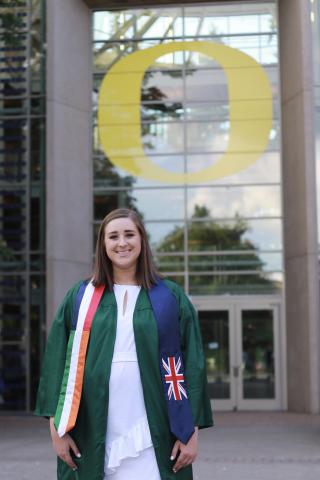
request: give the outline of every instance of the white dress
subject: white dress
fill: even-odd
[[[116,338],[110,376],[109,389],[109,400],[106,442],[105,467],[105,479],[116,480],[140,480],[144,478],[151,480],[161,480],[152,443],[145,407],[142,387],[136,351],[133,328],[133,314],[140,287],[132,285],[122,285],[114,284],[114,291],[118,308]],[[124,300],[127,291],[127,301],[124,313]]]

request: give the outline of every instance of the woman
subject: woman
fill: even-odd
[[[211,410],[206,388],[206,376],[199,327],[194,309],[180,287],[170,280],[161,281],[155,269],[145,229],[138,215],[133,210],[117,209],[106,216],[101,224],[97,241],[94,272],[91,281],[77,283],[67,294],[58,310],[49,335],[39,388],[35,414],[50,417],[50,428],[54,448],[58,456],[58,479],[101,480],[169,480],[175,478],[182,480],[192,480],[192,463],[196,457],[198,429],[212,425]],[[179,345],[172,345],[175,334]],[[177,318],[177,327],[175,331],[175,314]]]

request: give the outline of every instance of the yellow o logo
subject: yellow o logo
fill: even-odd
[[[133,53],[122,59],[111,68],[103,79],[99,95],[98,110],[98,124],[100,140],[105,152],[113,164],[135,176],[162,182],[180,184],[201,183],[231,175],[246,168],[257,160],[267,147],[272,120],[272,95],[269,80],[262,67],[251,57],[231,47],[211,42],[175,42],[159,45]],[[141,139],[140,101],[142,80],[146,70],[158,57],[177,51],[193,51],[209,56],[221,65],[227,78],[228,86],[230,112],[229,116],[230,124],[229,141],[227,149],[214,164],[197,172],[187,173],[179,173],[171,172],[156,165],[145,155]]]

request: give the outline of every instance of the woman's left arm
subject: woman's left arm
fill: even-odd
[[[180,295],[180,329],[181,349],[183,358],[187,392],[194,422],[200,429],[212,426],[213,425],[211,405],[208,393],[207,377],[204,352],[203,351],[201,334],[198,319],[197,313],[187,296],[182,292]]]
[[[182,468],[194,462],[196,458],[198,449],[198,429],[209,427],[213,425],[211,406],[207,386],[207,379],[201,334],[197,314],[193,306],[187,296],[181,291],[179,296],[180,322],[180,329],[181,349],[183,357],[187,391],[195,427],[195,431],[186,445],[177,439],[174,445],[171,456],[171,460],[177,459],[173,467],[173,471],[176,472]]]

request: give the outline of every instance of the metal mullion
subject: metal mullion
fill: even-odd
[[[218,155],[225,154],[225,150],[223,151],[217,151],[219,150],[213,151],[202,151],[196,150],[194,151],[193,151],[188,154],[189,156],[194,155]],[[170,152],[160,153],[148,155],[148,156],[152,157],[175,156],[180,156],[183,154],[183,150],[179,152]],[[279,149],[271,149],[264,152],[265,153],[279,153]],[[98,155],[98,159],[106,155],[102,153]],[[242,152],[245,153],[252,154],[253,152],[251,151],[247,151],[249,152]]]
[[[204,217],[199,219],[187,219],[186,222],[190,226],[192,223],[199,224],[211,222],[213,223],[226,222],[234,222],[238,220],[232,217],[212,218]],[[184,218],[180,218],[164,219],[151,219],[145,220],[145,224],[154,223],[171,223],[184,222]],[[275,216],[269,217],[264,216],[260,217],[244,217],[240,220],[247,221],[252,221],[256,220],[260,221],[269,220],[280,220],[283,218],[280,216]],[[100,224],[100,219],[93,222]]]
[[[28,29],[24,28],[22,29],[18,29],[9,33],[13,34],[11,35],[19,36],[23,35],[27,36],[28,34]],[[6,32],[6,29],[4,28],[2,29],[1,27],[0,32],[0,37],[5,36]]]
[[[184,277],[184,272],[182,271],[162,271],[161,273],[165,276],[171,277],[174,276]]]
[[[8,100],[12,100],[16,99],[21,100],[26,100],[28,99],[27,95],[18,95],[8,96],[4,95],[6,96],[0,96],[0,100],[4,99]],[[33,93],[32,98],[45,98],[45,95],[39,94],[34,94]],[[25,69],[24,70],[25,72]]]
[[[166,8],[168,10],[176,8],[182,5],[174,2],[169,4],[162,4],[160,5],[151,1],[150,0],[150,4],[148,1],[148,7],[145,7],[138,2],[134,5],[130,5],[130,10],[134,10],[143,8],[155,8],[162,9]],[[200,7],[211,6],[212,2],[208,0],[196,2],[193,4],[188,4],[187,7]],[[246,3],[250,3],[254,4],[259,3],[264,4],[269,4],[273,5],[274,1],[272,0],[261,0],[257,3],[257,0],[247,0]],[[118,11],[119,7],[115,5],[111,5],[107,10],[111,12]],[[235,0],[225,0],[223,5],[230,5],[234,6]],[[93,12],[98,12],[105,11],[107,8],[99,7],[93,8]],[[124,10],[127,6],[123,6]]]
[[[176,72],[182,70],[182,68],[178,66],[171,67],[165,66],[161,67],[154,67],[149,69],[154,73],[169,72]],[[217,66],[213,65],[214,66],[201,66],[197,67],[197,70],[202,71],[217,71],[222,69]],[[103,78],[106,74],[105,70],[101,71],[102,70],[98,69],[93,71],[95,78],[99,77]],[[270,68],[277,68],[277,64],[275,63],[270,63],[266,64],[261,64],[262,66],[266,66]],[[230,69],[237,70],[242,67],[229,67]],[[246,100],[242,100],[240,99],[236,101],[248,101]],[[249,69],[255,68],[253,67],[246,67]],[[149,101],[152,103],[156,103],[156,101]],[[109,68],[111,64],[108,64]],[[141,103],[148,102],[146,101],[145,101]]]
[[[264,32],[252,33],[238,33],[234,34],[230,33],[226,34],[206,35],[201,35],[196,39],[219,39],[223,38],[246,37],[252,37],[266,36],[275,35],[277,32]],[[154,37],[147,38],[141,37],[138,37],[130,39],[121,39],[121,43],[126,43],[151,42],[160,42],[164,38]],[[174,41],[177,40],[191,40],[195,38],[195,36],[189,35],[182,35],[176,36],[166,37],[166,40]],[[119,43],[119,41],[113,40],[93,40],[92,43],[94,44],[115,45]],[[95,53],[99,54],[100,50]]]
[[[189,294],[189,283],[188,260],[188,198],[187,185],[185,182],[183,185],[184,215],[184,280],[184,285],[186,294]],[[183,101],[182,99],[183,107],[183,152],[184,170],[184,174],[188,173],[187,172],[187,136],[186,113],[185,107],[186,103],[186,53],[184,49],[183,52],[182,78],[183,84]],[[183,40],[185,40],[185,7],[183,6],[181,7],[182,13],[182,26]]]
[[[193,223],[204,223],[211,222],[215,223],[224,222],[232,222],[237,221],[237,218],[229,217],[223,217],[215,218],[207,217],[203,217],[198,219],[197,218],[188,220],[188,223],[192,224]],[[239,219],[245,221],[264,220],[278,220],[282,218],[280,215],[278,216],[270,216],[252,217],[248,216],[244,217],[242,217]]]
[[[224,271],[213,271],[212,272],[208,271],[190,271],[189,274],[191,276],[207,276],[205,277],[213,276],[217,276],[222,275],[227,277],[229,275],[247,276],[255,274],[262,275],[277,273],[283,273],[283,271],[279,270],[262,271],[258,270],[245,271],[241,270],[228,271]],[[175,275],[183,277],[185,272],[181,271],[165,271],[160,273],[162,273],[165,275],[171,276]]]
[[[1,120],[25,120],[27,115],[28,114],[23,114],[19,115],[1,115]],[[44,115],[42,114],[36,115],[38,114],[34,114],[30,115],[31,120],[32,119],[39,119],[44,118]],[[6,98],[0,98],[0,101],[4,99]],[[0,112],[1,114],[1,110]]]
[[[4,183],[2,184],[0,180],[0,189],[5,189],[3,190],[9,191],[12,193],[16,193],[12,190],[15,189],[20,189],[20,194],[23,186],[24,187],[26,184],[26,182],[21,183],[17,184],[12,184],[8,185],[8,183]]]
[[[24,346],[24,341],[13,340],[9,341],[2,340],[1,345],[4,346]]]
[[[183,222],[183,224],[189,225],[193,223],[193,222],[199,224],[203,223],[207,223],[209,220],[204,221],[198,220],[192,220],[194,221],[186,220],[185,222],[183,218],[162,219],[156,218],[158,219],[151,219],[145,220],[145,224],[147,225],[151,223],[153,224],[156,223],[156,224],[171,223],[173,224],[179,222]],[[260,220],[258,221],[273,220],[280,220],[283,218],[279,216],[280,217],[246,217],[241,220],[247,221]],[[210,222],[216,223],[225,222],[233,222],[236,220],[233,218],[224,218],[220,219],[210,219]],[[101,220],[94,220],[93,223],[95,225],[99,225],[101,222]]]
[[[246,256],[244,255],[260,254],[258,255],[265,254],[279,254],[283,253],[283,250],[276,249],[278,250],[225,250],[203,251],[189,251],[188,254],[190,256],[218,256],[222,255],[231,257],[235,255],[237,256],[241,255]],[[171,256],[181,256],[185,253],[180,251],[174,252],[158,252],[155,250],[156,255],[160,257]]]
[[[225,275],[223,276],[234,275],[247,276],[256,274],[261,275],[271,274],[275,273],[279,273],[283,274],[283,270],[270,270],[266,271],[260,270],[213,270],[211,271],[207,270],[205,271],[190,271],[189,274],[191,276],[214,276]]]
[[[175,119],[171,120],[143,120],[140,125],[150,125],[154,124],[159,125],[165,125],[180,124],[182,120],[178,119]],[[203,119],[191,120],[183,119],[184,124],[216,124],[227,121],[229,120],[226,117],[225,119],[215,120],[207,119]],[[251,122],[251,120],[238,120],[238,122]],[[261,118],[262,119],[256,118],[255,121],[265,121],[265,119]],[[98,126],[98,124],[94,124],[94,128]],[[274,120],[278,120],[280,119],[274,118]],[[130,123],[125,124],[130,126]],[[135,123],[131,123],[132,126]]]
[[[218,155],[225,154],[225,150],[223,151],[208,151],[210,150],[203,151],[195,150],[188,153],[189,156],[196,155]],[[183,150],[182,150],[178,152],[174,151],[169,151],[161,153],[151,154],[146,155],[152,157],[171,156],[179,156],[183,155]],[[271,150],[267,150],[263,153],[267,154],[270,153],[279,153],[279,149],[269,149]],[[241,151],[241,153],[245,153],[249,154],[256,153],[261,153],[259,152],[255,152],[251,150],[252,151]],[[105,156],[102,152],[101,154],[97,154],[98,158]]]
[[[1,272],[1,276],[3,277],[18,276],[22,276],[26,274],[26,271],[24,270],[20,271],[16,270],[12,272],[6,271]],[[41,275],[39,274],[43,275],[47,272],[44,270],[30,270],[30,274]]]
[[[124,192],[128,190],[127,188],[119,186],[108,186],[94,186],[94,194],[98,195],[101,194],[121,192]],[[131,190],[135,191],[152,190],[169,190],[182,189],[181,183],[176,185],[160,186],[154,187],[153,185],[147,186],[138,186]],[[231,187],[238,188],[259,187],[279,187],[282,185],[279,183],[272,183],[268,184],[235,184]],[[201,187],[205,188],[209,188],[213,190],[230,187],[230,186],[222,184],[223,185],[207,184],[202,184]],[[195,184],[189,184],[188,186],[189,190],[199,188],[199,185]],[[262,218],[260,217],[252,217],[255,218]]]
[[[220,100],[208,101],[199,99],[197,100],[188,100],[187,103],[189,105],[203,105],[201,104],[214,106],[225,105],[227,102],[227,100]],[[166,103],[177,103],[181,100],[178,98],[174,98],[168,99],[168,98],[165,100],[145,100],[141,101],[141,106],[148,105],[159,105],[161,106]],[[105,104],[101,103],[102,106],[109,105],[118,105],[118,103],[114,104],[110,102]],[[240,99],[236,99],[237,103],[246,102],[248,101],[246,100]],[[275,95],[272,99],[277,100],[278,99],[278,95]],[[268,99],[262,98],[258,99],[259,100],[266,100]],[[128,103],[127,105],[133,105],[129,103]],[[162,73],[165,70],[161,70]]]
[[[256,183],[245,183],[223,184],[201,184],[201,187],[212,188],[212,189],[221,188],[226,188],[230,189],[234,188],[257,187],[262,187],[281,186],[280,182],[265,183],[263,182],[258,182]],[[165,186],[161,185],[153,186],[155,185],[146,186],[142,185],[136,186],[131,190],[147,190],[151,189],[154,190],[158,190],[170,188],[173,189],[182,188],[180,183],[175,185],[171,185]],[[94,187],[95,191],[99,191],[101,188],[103,192],[107,189],[108,191],[127,190],[128,187],[107,185],[106,187]],[[199,184],[189,184],[187,188],[199,188]],[[99,159],[102,157],[98,157]]]

